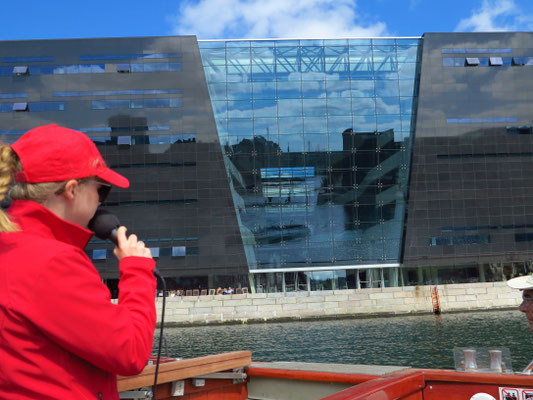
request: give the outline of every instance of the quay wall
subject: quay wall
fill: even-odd
[[[166,297],[165,325],[197,325],[227,323],[244,323],[329,318],[340,318],[432,313],[433,309],[431,291],[431,286],[410,286],[406,287],[377,288],[327,291],[221,295]],[[441,312],[516,308],[521,302],[521,292],[508,287],[505,282],[480,283],[437,285]],[[159,323],[161,318],[162,298],[158,297],[156,301]]]

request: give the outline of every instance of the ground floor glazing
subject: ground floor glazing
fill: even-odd
[[[458,265],[412,267],[406,266],[378,267],[366,268],[360,265],[356,268],[327,270],[264,272],[256,271],[247,275],[231,276],[205,276],[191,277],[169,276],[165,277],[167,290],[178,292],[184,295],[191,294],[215,294],[220,289],[233,289],[233,293],[262,293],[337,290],[426,285],[438,285],[459,283],[492,282],[504,281],[516,276],[533,273],[533,261],[527,261],[496,263],[477,263]],[[105,281],[115,299],[118,295],[118,279],[109,279]]]

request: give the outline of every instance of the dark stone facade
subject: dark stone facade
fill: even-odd
[[[533,33],[441,33],[424,35],[416,126],[411,172],[408,213],[404,246],[404,267],[435,266],[459,266],[496,263],[527,262],[533,258],[533,204],[530,197],[533,187],[533,112],[533,68],[527,65],[527,57],[533,56]]]
[[[130,179],[131,185],[127,190],[114,189],[103,207],[117,214],[122,223],[146,242],[148,247],[159,249],[158,268],[168,280],[169,288],[204,288],[247,283],[247,264],[224,164],[197,42],[195,36],[178,37],[130,38],[0,42],[1,66],[4,72],[0,84],[3,102],[29,102],[29,112],[0,112],[1,140],[11,142],[22,133],[41,124],[53,123],[84,131],[95,141],[108,165]],[[112,254],[112,245],[94,239],[86,250],[104,278],[109,280],[111,287],[118,276],[117,262]],[[8,74],[9,68],[21,65],[29,66],[29,75]],[[40,107],[48,108],[52,104],[58,110],[38,112]],[[83,68],[97,70],[98,73],[83,73]]]

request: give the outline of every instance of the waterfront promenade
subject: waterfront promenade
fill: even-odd
[[[309,292],[305,291],[281,293],[273,293],[167,297],[165,320],[165,325],[198,325],[232,323],[250,323],[333,318],[351,318],[377,316],[411,314],[429,314],[433,312],[431,286],[407,286],[399,287],[343,290]],[[515,308],[521,303],[521,291],[509,289],[505,282],[479,283],[437,285],[442,313],[457,311]],[[158,322],[161,315],[162,299],[157,297]]]

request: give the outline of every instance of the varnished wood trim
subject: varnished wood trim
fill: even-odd
[[[183,360],[160,364],[158,375],[158,383],[172,382],[207,374],[247,366],[251,364],[251,351],[238,351]],[[119,392],[153,385],[155,369],[155,365],[151,366],[147,366],[139,375],[128,377],[118,376],[117,383]]]

